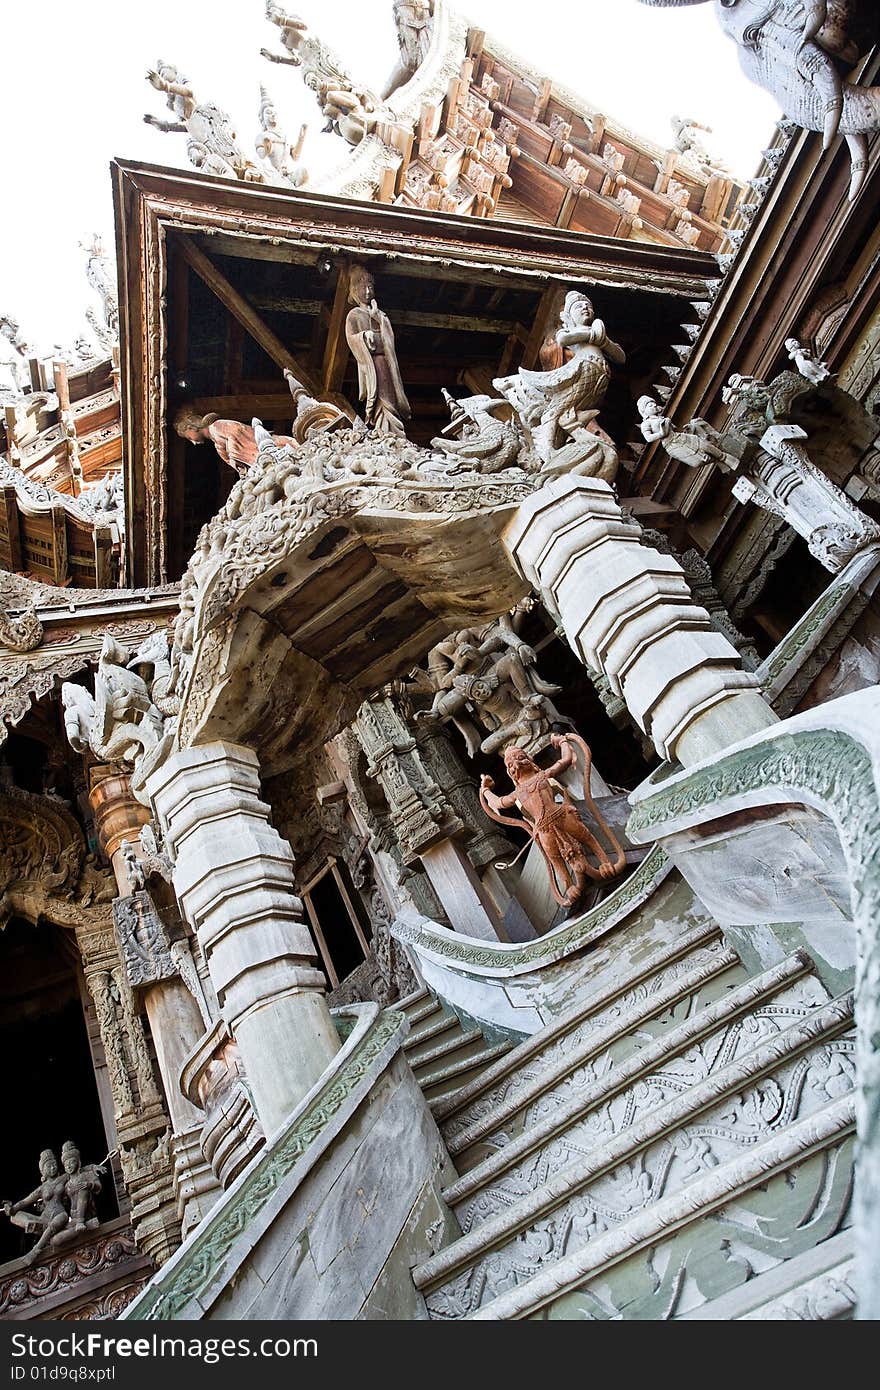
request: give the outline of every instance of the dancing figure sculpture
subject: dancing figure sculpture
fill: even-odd
[[[38,1240],[25,1257],[27,1264],[33,1264],[48,1246],[53,1248],[66,1243],[82,1232],[98,1225],[94,1201],[101,1188],[100,1174],[106,1170],[98,1165],[82,1165],[79,1149],[70,1139],[62,1147],[62,1172],[55,1154],[50,1148],[41,1152],[39,1162],[41,1182],[31,1193],[14,1203],[7,1201],[2,1203],[2,1210],[12,1224],[30,1234],[39,1234]]]
[[[610,383],[610,362],[623,364],[626,359],[623,349],[609,337],[604,323],[596,317],[592,302],[580,292],[570,291],[566,297],[556,343],[566,361],[548,371],[538,372],[520,368],[517,374],[493,381],[494,386],[510,403],[522,423],[536,454],[545,466],[552,464],[554,453],[595,420]]]
[[[620,876],[626,865],[625,853],[608,825],[600,815],[589,793],[591,754],[589,747],[579,736],[553,734],[550,741],[561,755],[551,767],[543,770],[523,748],[511,747],[504,754],[505,767],[513,783],[513,790],[502,797],[493,792],[493,778],[483,774],[480,786],[480,801],[486,814],[497,823],[527,830],[546,861],[553,896],[562,907],[571,908],[579,902],[591,882],[606,882]],[[610,855],[581,820],[572,797],[557,779],[577,764],[576,746],[584,754],[583,799],[610,851]],[[522,811],[522,820],[500,814],[515,805]]]

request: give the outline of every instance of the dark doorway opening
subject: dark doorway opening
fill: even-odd
[[[84,1163],[102,1161],[109,1147],[103,1123],[82,1004],[75,955],[62,930],[50,924],[35,925],[13,918],[0,935],[0,1047],[4,1061],[4,1105],[6,1117],[6,1141],[0,1149],[0,1200],[18,1201],[40,1184],[39,1157],[41,1150],[51,1147],[60,1163],[61,1145],[70,1138],[79,1146]],[[34,1245],[36,1237],[19,1230],[0,1215],[0,1264],[21,1257]],[[107,1173],[97,1205],[98,1218],[104,1222],[118,1214],[111,1173]]]

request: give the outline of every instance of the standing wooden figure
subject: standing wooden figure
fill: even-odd
[[[493,779],[485,774],[481,777],[480,800],[486,814],[499,823],[526,830],[541,851],[547,864],[553,895],[562,906],[572,907],[582,898],[590,881],[607,881],[619,876],[625,867],[625,853],[608,825],[600,815],[589,793],[591,753],[587,744],[577,734],[551,735],[551,742],[562,755],[550,768],[543,769],[520,747],[510,747],[504,754],[505,766],[515,789],[502,797],[493,793]],[[575,744],[584,752],[583,798],[613,854],[613,859],[582,822],[572,797],[556,779],[577,763]],[[522,811],[523,819],[519,820],[499,814],[515,805]],[[596,864],[590,863],[589,854],[595,856]]]
[[[348,312],[345,329],[346,341],[358,365],[359,397],[365,404],[365,418],[368,426],[380,434],[401,436],[405,434],[404,422],[410,418],[411,410],[404,390],[397,358],[393,328],[388,317],[376,304],[373,276],[362,267],[354,267],[351,273],[349,297],[353,306]]]

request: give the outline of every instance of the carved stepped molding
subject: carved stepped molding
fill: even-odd
[[[484,1076],[460,1090],[437,1110],[436,1114],[445,1131],[455,1132],[458,1124],[466,1125],[476,1116],[471,1114],[471,1103],[476,1101],[480,1107],[486,1099],[501,1099],[510,1079],[514,1077],[536,1057],[544,1058],[547,1051],[557,1040],[561,1040],[584,1020],[616,1004],[622,1009],[631,992],[634,1000],[662,988],[664,980],[675,978],[677,966],[685,969],[694,962],[688,960],[690,953],[702,946],[709,946],[720,939],[720,930],[715,923],[703,923],[679,936],[671,943],[654,952],[642,968],[594,995],[586,1002],[564,1012],[539,1032],[526,1039],[503,1061],[488,1069]],[[496,1095],[496,1086],[501,1088]]]
[[[391,925],[394,938],[415,950],[417,956],[448,964],[456,972],[487,978],[515,975],[551,964],[583,949],[611,930],[646,901],[669,873],[671,867],[662,849],[655,848],[628,879],[598,905],[534,941],[519,946],[471,941],[410,910],[401,912]]]
[[[852,1043],[839,1037],[852,1023],[852,996],[844,996],[812,1011],[782,1032],[765,1039],[745,1055],[691,1086],[675,1080],[670,1088],[672,1096],[525,1195],[494,1215],[414,1271],[415,1284],[425,1292],[429,1311],[436,1317],[464,1317],[513,1284],[531,1279],[542,1264],[548,1266],[611,1225],[626,1221],[635,1210],[656,1204],[669,1184],[685,1186],[700,1177],[705,1169],[729,1161],[741,1146],[754,1146],[771,1136],[781,1142],[788,1127],[853,1085]]]
[[[7,1320],[55,1319],[72,1320],[116,1317],[142,1287],[151,1272],[150,1263],[138,1249],[131,1226],[125,1218],[118,1218],[83,1236],[73,1248],[66,1248],[62,1254],[48,1255],[33,1266],[22,1260],[6,1265],[4,1276],[0,1281],[0,1318]]]
[[[796,955],[782,965],[722,996],[617,1066],[609,1068],[605,1056],[595,1054],[558,1086],[524,1108],[521,1134],[511,1137],[509,1131],[495,1134],[493,1152],[445,1192],[446,1199],[458,1212],[465,1232],[500,1207],[515,1189],[526,1190],[539,1174],[542,1180],[590,1151],[603,1138],[621,1132],[670,1096],[701,1081],[802,1015],[816,997],[815,982],[779,993],[780,986],[801,978],[810,966]]]
[[[567,1294],[583,1289],[629,1258],[650,1251],[680,1228],[684,1239],[691,1239],[694,1226],[707,1217],[717,1224],[720,1247],[730,1243],[728,1238],[746,1229],[746,1220],[756,1221],[743,1198],[762,1185],[795,1186],[812,1159],[819,1154],[837,1191],[837,1209],[829,1211],[829,1236],[845,1215],[851,1159],[851,1136],[855,1128],[854,1098],[846,1096],[729,1162],[707,1171],[699,1180],[638,1212],[635,1216],[476,1310],[473,1315],[478,1320],[512,1320],[535,1316]],[[574,1316],[589,1317],[621,1316],[617,1308],[611,1312],[585,1313],[576,1309]],[[658,1313],[662,1319],[674,1315],[674,1303]],[[682,1260],[678,1275],[686,1274],[686,1260]],[[810,1221],[810,1211],[803,1212],[804,1226]],[[810,1230],[807,1237],[814,1240],[817,1232]],[[744,1276],[741,1267],[736,1282]],[[778,1254],[786,1259],[784,1247]]]
[[[403,1048],[417,1081],[428,1101],[433,1113],[456,1096],[464,1085],[478,1085],[481,1077],[510,1051],[510,1042],[492,1042],[477,1028],[466,1028],[454,1012],[431,992],[424,989],[414,996],[413,1013],[406,1009],[411,1031]]]
[[[774,717],[758,694],[755,675],[742,669],[740,654],[713,625],[708,612],[694,603],[683,570],[673,558],[643,545],[641,527],[625,518],[610,486],[599,479],[569,476],[551,481],[520,506],[502,538],[512,560],[538,593],[549,612],[558,617],[570,647],[586,667],[607,677],[614,692],[624,698],[630,713],[664,758],[693,763],[730,743],[734,730],[765,727]]]
[[[457,1158],[478,1144],[498,1147],[506,1143],[514,1148],[510,1127],[526,1128],[532,1107],[542,1110],[560,1101],[574,1084],[579,1094],[587,1073],[598,1074],[607,1085],[607,1069],[613,1064],[614,1079],[637,1073],[647,1064],[646,1054],[673,1048],[682,1031],[672,1027],[676,1016],[684,1007],[702,1020],[709,1007],[700,1009],[701,998],[707,986],[726,987],[742,973],[737,955],[715,942],[674,963],[671,967],[617,995],[608,1005],[581,1013],[577,1025],[550,1039],[541,1047],[532,1047],[531,1067],[524,1057],[517,1066],[508,1058],[507,1079],[442,1127],[451,1155]],[[611,1063],[626,1041],[638,1049],[640,1031],[651,1024],[665,1029],[657,1044]],[[468,1188],[477,1170],[472,1171],[456,1187]],[[518,1137],[531,1140],[533,1130]]]

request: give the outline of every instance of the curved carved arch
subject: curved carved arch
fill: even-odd
[[[87,923],[94,927],[113,925],[111,903],[116,891],[112,876],[98,868],[88,853],[84,835],[77,819],[59,799],[9,787],[0,790],[0,924],[15,914],[35,923],[44,918],[68,930]]]

